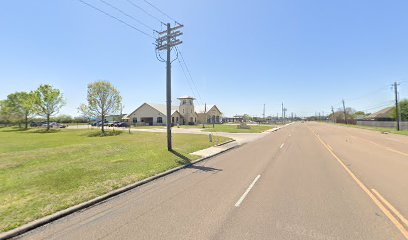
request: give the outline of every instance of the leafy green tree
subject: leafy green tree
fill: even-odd
[[[27,130],[28,126],[28,122],[35,112],[34,109],[34,99],[35,97],[33,92],[28,93],[26,92],[15,92],[17,93],[9,94],[7,97],[7,101],[10,108],[11,113],[14,118],[19,124],[20,126],[21,122],[25,122],[25,127]]]
[[[405,99],[401,101],[400,100],[399,105],[401,117],[401,121],[408,121],[408,99]],[[394,106],[393,110],[392,115],[396,120],[397,113],[396,112],[396,108]]]
[[[92,83],[88,84],[87,99],[87,104],[81,104],[78,109],[84,117],[90,117],[101,118],[102,124],[101,130],[104,135],[104,125],[105,117],[111,114],[117,113],[121,108],[121,101],[122,99],[119,92],[110,82],[106,81],[97,81]]]
[[[46,118],[47,126],[47,132],[50,128],[50,117],[59,112],[61,108],[65,103],[62,94],[59,89],[55,89],[51,86],[46,84],[47,85],[41,85],[34,93],[34,105],[36,113]]]
[[[11,121],[12,117],[12,113],[10,105],[8,100],[3,100],[1,101],[0,102],[0,121],[7,125]]]

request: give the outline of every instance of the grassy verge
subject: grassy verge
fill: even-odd
[[[408,130],[397,131],[396,129],[388,128],[372,127],[368,126],[354,125],[339,124],[337,124],[339,125],[349,127],[364,129],[381,132],[387,132],[389,133],[403,135],[408,136]]]
[[[209,147],[208,136],[200,135],[173,134],[174,149],[184,157],[180,158],[166,150],[166,135],[162,133],[149,133],[141,132],[129,134],[125,132],[115,136],[98,137],[98,130],[54,130],[48,133],[41,129],[21,130],[6,128],[0,128],[0,232],[9,230],[31,221],[88,200],[107,192],[186,163],[199,157],[188,154],[189,153]],[[230,139],[219,137],[219,143]]]

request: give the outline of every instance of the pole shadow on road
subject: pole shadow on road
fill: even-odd
[[[201,166],[194,165],[190,165],[185,167],[187,168],[199,170],[205,172],[218,172],[223,170],[211,167]],[[192,159],[174,150],[171,150],[171,154],[172,153],[181,159],[177,160],[179,161],[177,162],[182,165],[190,164]]]

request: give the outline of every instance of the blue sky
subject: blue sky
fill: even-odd
[[[316,112],[329,112],[331,106],[340,107],[341,99],[345,98],[347,106],[371,112],[393,100],[393,93],[389,85],[395,81],[401,81],[400,92],[401,98],[408,98],[408,2],[404,0],[387,1],[349,0],[267,0],[249,1],[217,0],[195,1],[175,0],[171,1],[151,0],[151,2],[185,25],[180,48],[190,69],[196,86],[193,90],[201,96],[200,103],[216,103],[226,116],[244,113],[261,116],[264,103],[267,115],[280,113],[280,103],[284,101],[289,113],[294,112],[299,116],[312,115]],[[1,37],[0,42],[0,99],[4,99],[10,92],[35,89],[39,84],[47,83],[61,89],[67,102],[61,113],[77,115],[76,107],[85,102],[87,83],[101,79],[111,81],[122,94],[125,112],[130,112],[144,102],[165,103],[165,65],[157,60],[154,53],[153,40],[74,0],[35,0],[2,1],[0,20]],[[177,104],[176,96],[193,95],[177,61],[173,65],[173,102]],[[106,0],[159,31],[160,23],[132,6],[125,0]],[[100,0],[85,0],[149,33],[152,31],[103,4]],[[131,0],[164,21],[169,20],[141,0]]]

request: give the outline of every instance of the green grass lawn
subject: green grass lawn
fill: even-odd
[[[239,129],[236,125],[216,124],[215,124],[213,129],[213,125],[205,125],[205,129],[202,131],[211,132],[218,132],[237,133],[261,133],[274,127],[276,126],[270,125],[250,125],[250,129]]]
[[[208,136],[202,135],[173,134],[174,149],[189,159],[178,157],[166,150],[166,135],[162,133],[153,133],[139,132],[130,134],[123,132],[118,136],[96,137],[90,137],[98,130],[54,130],[50,133],[45,133],[41,130],[32,129],[26,131],[0,127],[0,232],[9,230],[31,221],[93,198],[118,188],[183,164],[199,157],[188,154],[195,151],[209,147]],[[219,137],[218,142],[228,141],[228,138]]]
[[[371,127],[369,126],[353,125],[347,124],[349,125],[343,124],[338,124],[340,125],[348,127],[351,127],[365,129],[376,131],[383,132],[387,132],[395,134],[404,135],[408,136],[408,130],[397,131],[396,129],[390,128]]]

